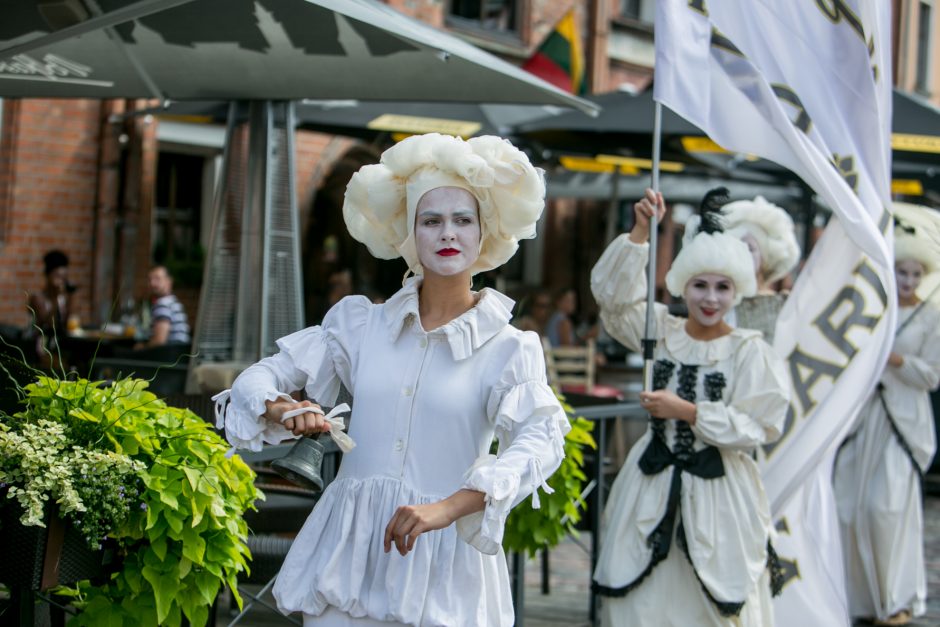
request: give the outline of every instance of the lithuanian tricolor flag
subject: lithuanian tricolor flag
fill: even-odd
[[[571,93],[580,94],[585,92],[584,75],[584,55],[573,9],[566,13],[536,52],[523,66],[523,68],[556,86]]]

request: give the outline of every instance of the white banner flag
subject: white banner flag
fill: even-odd
[[[751,0],[745,9],[735,0],[658,0],[657,5],[655,98],[698,126],[727,150],[760,155],[797,173],[832,209],[838,220],[832,220],[806,263],[776,325],[775,348],[788,362],[793,395],[782,439],[764,450],[762,473],[780,533],[780,555],[787,563],[790,580],[776,611],[779,624],[825,625],[848,624],[834,504],[827,474],[835,447],[845,437],[860,406],[877,381],[890,350],[896,312],[890,231],[890,3],[880,0]]]

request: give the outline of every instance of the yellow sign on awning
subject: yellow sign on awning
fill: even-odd
[[[560,164],[565,168],[572,171],[611,173],[615,171],[616,165],[609,163],[603,163],[594,158],[575,156],[561,156],[559,159]],[[625,175],[634,176],[639,175],[639,169],[635,167],[626,165],[620,165],[620,173]]]
[[[940,136],[935,136],[908,134],[893,133],[891,137],[891,145],[894,150],[940,154]]]
[[[700,136],[683,136],[681,139],[682,147],[688,152],[717,153],[729,153],[729,151],[723,148],[708,137]]]
[[[895,179],[891,181],[891,193],[893,194],[909,196],[922,196],[924,191],[922,183],[920,180],[912,179]]]
[[[596,156],[596,160],[600,163],[638,168],[648,170],[652,170],[652,161],[649,159],[600,154]],[[669,161],[660,161],[660,170],[667,172],[680,172],[684,170],[685,165],[679,162]]]
[[[413,134],[421,134],[433,132],[467,138],[471,137],[481,129],[482,125],[478,122],[426,117],[392,114],[383,114],[369,122],[367,125],[368,129]]]

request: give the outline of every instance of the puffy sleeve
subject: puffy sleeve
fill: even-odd
[[[463,487],[485,493],[485,507],[483,511],[465,516],[457,521],[457,532],[460,537],[483,553],[496,554],[501,544],[505,522],[510,510],[527,496],[532,495],[534,508],[540,507],[537,490],[540,486],[547,494],[553,491],[545,482],[558,468],[564,456],[564,437],[570,429],[568,418],[546,380],[543,354],[537,333],[528,332],[521,335],[522,340],[513,357],[505,367],[498,382],[489,393],[487,415],[494,424],[499,447],[497,454],[483,456],[467,471]]]
[[[912,325],[916,323],[924,329],[924,341],[920,344],[916,353],[908,354],[902,354],[903,364],[899,367],[894,369],[894,374],[904,383],[911,387],[926,391],[934,390],[940,383],[940,311],[929,305],[925,305],[924,314],[919,321],[912,321]]]
[[[703,441],[718,447],[743,449],[748,450],[777,440],[781,435],[789,403],[789,388],[784,363],[761,338],[754,336],[745,339],[735,352],[732,379],[727,401],[700,401],[696,403],[697,412],[692,431]]]
[[[321,326],[310,327],[277,340],[279,352],[252,365],[239,375],[231,388],[215,396],[217,427],[225,430],[227,438],[234,448],[245,448],[255,451],[261,450],[263,443],[275,444],[296,437],[280,424],[273,423],[263,418],[267,401],[279,398],[291,400],[289,393],[303,388],[308,398],[326,406],[334,405],[341,383],[352,391],[353,387],[352,377],[358,358],[361,340],[371,304],[366,297],[352,296],[343,299],[328,312]]]
[[[641,352],[641,340],[645,332],[645,325],[647,288],[646,269],[649,253],[649,243],[637,244],[631,241],[627,234],[621,234],[606,249],[591,272],[591,286],[593,294],[600,308],[600,316],[604,326],[610,335],[632,350]],[[661,338],[664,321],[668,313],[665,306],[658,303],[655,307],[654,325],[654,337]]]

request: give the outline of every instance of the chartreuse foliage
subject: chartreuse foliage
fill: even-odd
[[[596,449],[596,444],[592,436],[593,423],[583,418],[575,417],[571,406],[563,402],[563,396],[558,396],[570,420],[571,429],[565,438],[564,446],[565,456],[558,470],[546,482],[555,491],[551,494],[540,493],[540,509],[533,509],[529,498],[520,503],[509,513],[504,533],[503,546],[506,551],[525,552],[531,557],[539,550],[557,545],[567,532],[576,534],[575,524],[580,520],[584,503],[581,494],[585,480],[583,450],[584,445]]]
[[[9,418],[16,425],[39,417],[63,424],[67,435],[78,446],[122,454],[141,462],[139,502],[124,522],[111,533],[124,550],[123,566],[104,586],[94,586],[86,580],[73,588],[60,588],[56,592],[71,595],[80,612],[72,625],[180,625],[183,615],[194,625],[206,624],[209,608],[223,584],[229,585],[238,600],[235,577],[248,566],[247,527],[242,515],[260,497],[253,484],[254,474],[239,457],[226,458],[227,444],[203,420],[188,410],[170,407],[146,389],[146,381],[125,379],[108,386],[84,380],[64,381],[42,377],[26,388],[26,409]]]

